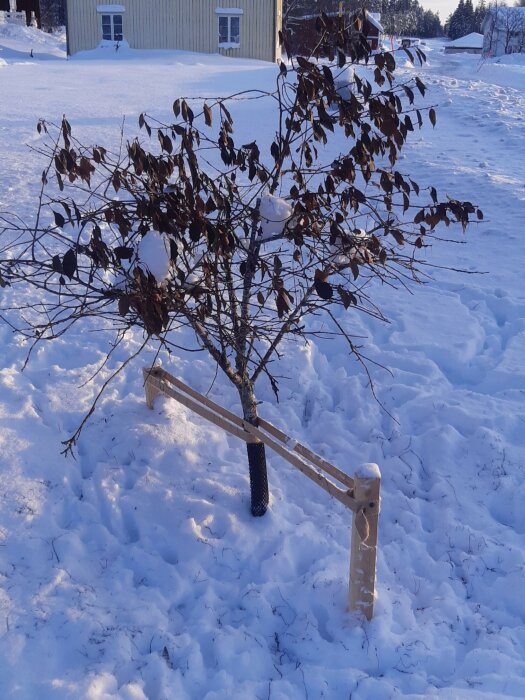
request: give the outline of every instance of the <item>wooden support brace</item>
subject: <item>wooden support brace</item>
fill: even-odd
[[[290,450],[296,452],[323,471],[331,475],[337,480],[348,487],[348,489],[352,491],[354,487],[354,482],[353,478],[314,453],[302,444],[292,440],[283,432],[263,419],[259,419],[259,427],[265,430],[271,435],[275,437],[285,444]]]
[[[349,611],[361,613],[368,620],[372,619],[375,594],[376,560],[378,532],[378,519],[380,508],[380,489],[381,475],[378,466],[374,464],[366,464],[359,468],[354,477],[355,483],[354,494],[357,501],[363,504],[362,509],[354,514],[352,527],[349,594]]]
[[[252,425],[189,387],[160,367],[143,370],[147,404],[151,409],[157,395],[163,394],[174,399],[194,412],[247,443],[262,442],[282,457],[335,498],[353,511],[350,570],[349,610],[363,615],[368,620],[372,619],[375,592],[376,560],[381,475],[378,466],[374,464],[366,464],[359,468],[354,477],[348,475],[284,433],[273,425],[260,418],[258,426]]]
[[[144,371],[147,404],[152,408],[155,397],[161,393],[176,400],[194,412],[246,442],[263,442],[335,498],[355,512],[362,506],[356,500],[353,492],[354,480],[346,474],[300,444],[293,441],[281,431],[261,418],[259,427],[256,427],[187,386],[160,367],[156,367]],[[320,472],[324,472],[342,484],[345,488],[341,488]]]

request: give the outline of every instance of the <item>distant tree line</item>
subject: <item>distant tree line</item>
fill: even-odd
[[[481,0],[474,9],[472,0],[460,0],[458,5],[455,10],[449,17],[446,22],[445,27],[446,34],[452,39],[456,39],[473,32],[482,33],[482,24],[489,9],[500,7],[508,7],[512,4],[500,0],[495,0],[491,2],[485,3],[485,0]],[[525,0],[515,0],[513,4],[516,7],[525,7]]]
[[[447,35],[453,40],[464,36],[473,32],[482,33],[481,28],[484,19],[488,10],[493,4],[486,5],[484,0],[481,0],[474,9],[472,0],[460,0],[457,7],[447,20],[445,27]]]
[[[431,38],[443,35],[443,28],[438,14],[429,10],[424,9],[417,0],[372,0],[370,10],[381,12],[381,23],[388,35],[408,35],[426,38]]]
[[[51,31],[65,25],[65,0],[40,0],[41,22],[43,31]]]
[[[429,38],[443,35],[444,31],[438,14],[423,8],[417,0],[345,0],[341,5],[345,14],[364,7],[371,12],[380,13],[381,17],[380,21],[387,35],[410,35]],[[338,0],[284,0],[284,19],[295,18],[318,14],[322,12],[335,13],[339,12],[340,4]]]

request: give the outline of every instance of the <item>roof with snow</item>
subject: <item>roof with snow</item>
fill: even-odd
[[[459,38],[450,42],[446,45],[447,47],[464,48],[483,48],[483,34],[473,32],[469,34]]]
[[[384,29],[379,20],[381,15],[378,13],[372,13],[367,10],[365,10],[367,21],[375,27],[377,28],[380,33],[384,33]]]

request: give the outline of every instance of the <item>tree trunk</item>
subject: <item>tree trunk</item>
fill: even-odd
[[[259,517],[265,514],[269,503],[269,495],[265,451],[265,446],[261,441],[256,441],[251,443],[247,443],[247,451],[249,467],[251,502],[251,512],[254,517]],[[239,391],[244,419],[256,427],[258,424],[258,420],[256,402],[253,387],[250,382],[241,384]]]

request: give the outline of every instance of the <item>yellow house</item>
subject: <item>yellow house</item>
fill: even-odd
[[[233,57],[251,58],[276,62],[280,57],[278,34],[282,24],[282,0],[125,0],[120,3],[103,3],[98,0],[66,0],[67,18],[66,22],[68,55],[93,49],[102,45],[125,45],[137,49],[174,49],[207,53],[218,53]]]

